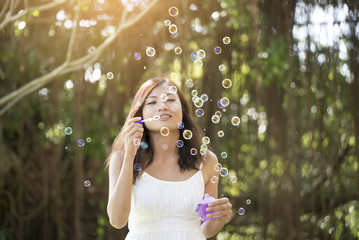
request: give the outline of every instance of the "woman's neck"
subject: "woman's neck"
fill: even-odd
[[[168,136],[164,136],[158,131],[150,131],[150,143],[153,150],[153,155],[154,153],[153,159],[154,161],[158,161],[162,163],[172,161],[177,163],[178,156],[176,151],[175,151],[177,147],[176,143],[180,136],[180,131],[178,130],[171,130]]]

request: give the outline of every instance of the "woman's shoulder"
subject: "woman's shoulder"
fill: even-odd
[[[209,150],[208,150],[206,155],[204,156],[203,163],[202,171],[205,176],[205,182],[206,184],[209,180],[210,176],[215,176],[216,174],[215,169],[214,171],[214,166],[218,163],[218,159],[216,155],[216,154]]]

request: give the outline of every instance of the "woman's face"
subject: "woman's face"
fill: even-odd
[[[162,83],[153,89],[145,100],[142,112],[143,119],[153,118],[155,116],[160,116],[160,119],[151,121],[145,122],[145,126],[151,131],[159,131],[162,127],[166,127],[170,130],[174,130],[178,128],[177,124],[182,121],[182,107],[180,99],[177,93],[174,94],[170,92],[170,85],[167,83]]]

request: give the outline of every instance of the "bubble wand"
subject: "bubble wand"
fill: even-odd
[[[149,118],[142,120],[136,121],[136,123],[144,124],[142,123],[155,120],[159,120],[160,118],[160,116],[154,116],[153,118]]]

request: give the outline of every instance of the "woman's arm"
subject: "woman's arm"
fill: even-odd
[[[133,179],[133,166],[134,160],[138,147],[133,144],[134,138],[141,139],[143,132],[142,124],[134,123],[142,118],[131,118],[125,125],[124,136],[124,154],[118,151],[113,153],[110,160],[109,169],[109,196],[107,208],[107,212],[109,217],[110,223],[113,227],[120,229],[124,227],[127,223],[131,207],[131,199]]]
[[[208,177],[208,180],[205,186],[205,193],[207,193],[211,196],[215,198],[216,200],[209,205],[208,212],[216,210],[217,212],[211,213],[213,214],[207,217],[216,217],[217,219],[209,221],[202,223],[201,228],[202,233],[204,234],[206,238],[209,238],[216,235],[230,219],[231,217],[232,209],[231,211],[232,206],[227,198],[223,198],[217,199],[218,196],[218,191],[219,172],[215,171],[214,167],[218,162],[216,155],[209,150],[205,159],[203,169]],[[214,176],[216,176],[218,180],[213,184],[210,179]]]

